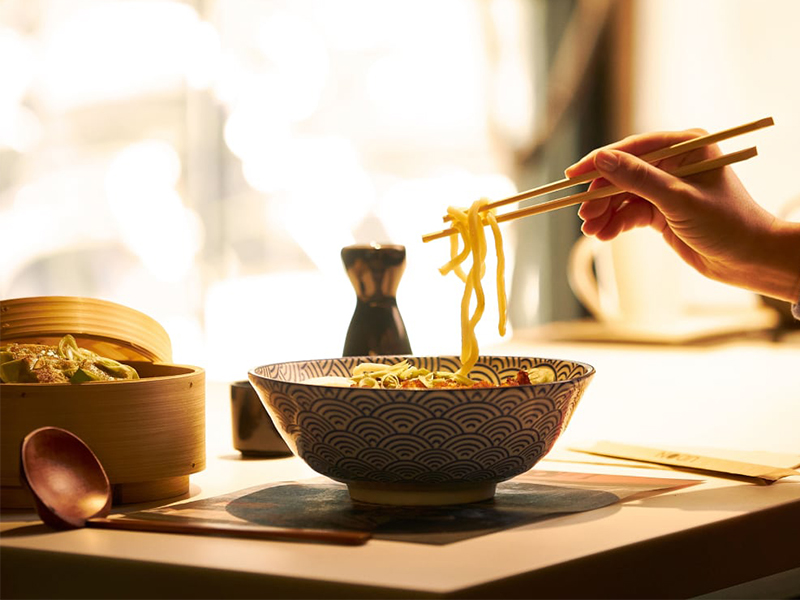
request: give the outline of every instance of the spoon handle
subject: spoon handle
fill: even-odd
[[[363,545],[372,537],[370,532],[342,531],[313,529],[266,527],[262,526],[254,527],[231,524],[220,525],[214,524],[184,523],[142,519],[108,518],[93,518],[86,521],[86,526],[96,528],[183,534],[214,536],[228,536],[262,540],[319,542],[346,545]]]

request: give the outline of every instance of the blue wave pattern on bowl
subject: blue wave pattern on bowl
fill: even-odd
[[[566,426],[595,371],[591,366],[573,361],[540,358],[482,356],[470,376],[496,383],[506,377],[516,375],[518,369],[547,366],[556,372],[556,382],[529,386],[444,390],[416,390],[331,387],[301,383],[308,378],[326,376],[350,376],[353,367],[364,361],[393,363],[406,358],[413,364],[433,370],[458,370],[460,363],[457,357],[362,357],[283,363],[254,368],[250,377],[275,424],[292,450],[317,472],[342,482],[370,482],[392,484],[438,484],[458,482],[502,482],[528,470],[549,451]]]

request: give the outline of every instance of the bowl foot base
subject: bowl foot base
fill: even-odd
[[[403,506],[434,506],[463,504],[483,501],[493,498],[495,494],[496,484],[489,482],[472,483],[455,485],[451,484],[434,484],[421,486],[406,484],[372,484],[371,483],[347,483],[350,496],[353,501],[373,504]]]

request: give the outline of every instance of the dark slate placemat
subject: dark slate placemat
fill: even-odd
[[[138,518],[236,523],[242,525],[360,531],[372,532],[374,538],[379,539],[431,544],[447,544],[534,522],[567,514],[589,511],[615,504],[628,494],[619,492],[620,485],[613,485],[614,492],[581,485],[550,485],[515,479],[498,485],[495,497],[486,501],[460,505],[431,507],[394,507],[353,502],[350,498],[346,486],[329,480],[281,483],[242,490],[231,494],[142,511],[126,516]],[[634,484],[635,492],[672,489],[688,485],[685,481],[648,479],[649,485]]]

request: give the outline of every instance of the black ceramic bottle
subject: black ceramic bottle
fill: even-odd
[[[411,354],[411,348],[404,323],[396,303],[396,294],[406,263],[405,246],[371,244],[347,246],[342,249],[341,256],[347,274],[356,292],[357,302],[344,345],[343,356],[353,356]]]

